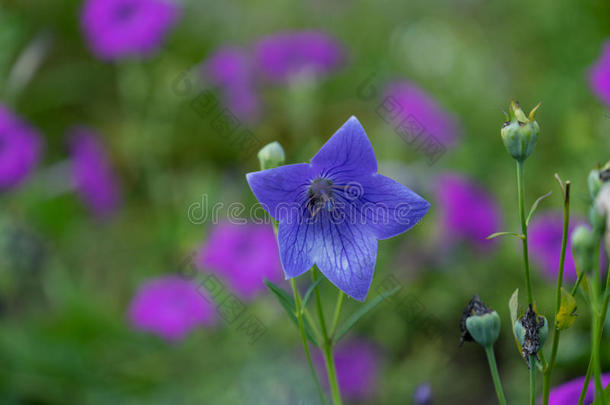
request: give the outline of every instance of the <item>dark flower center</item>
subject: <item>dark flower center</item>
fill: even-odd
[[[129,2],[126,2],[118,5],[117,6],[114,11],[114,17],[115,21],[120,22],[125,22],[131,19],[138,7],[134,4]]]
[[[307,207],[313,218],[323,207],[328,211],[332,211],[334,207],[333,192],[333,182],[329,179],[320,177],[311,181],[308,191],[308,198]]]

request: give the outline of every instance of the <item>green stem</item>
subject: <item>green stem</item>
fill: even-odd
[[[554,325],[555,325],[552,345],[551,356],[543,374],[543,405],[548,405],[550,394],[550,389],[552,372],[557,354],[561,331],[557,327],[557,314],[559,313],[561,305],[561,293],[563,280],[564,266],[566,253],[569,222],[570,196],[570,183],[568,180],[565,184],[563,223],[562,241],[559,266],[556,289],[555,300],[555,316]]]
[[[606,404],[604,389],[601,379],[600,346],[601,337],[602,333],[603,321],[601,317],[603,311],[600,305],[600,298],[601,294],[600,285],[601,280],[600,278],[601,266],[600,259],[601,235],[597,235],[595,247],[595,258],[597,259],[594,263],[594,267],[595,271],[593,277],[592,284],[593,308],[593,314],[592,325],[593,329],[592,338],[592,360],[593,364],[592,371],[595,384],[596,398],[601,399],[601,404]]]
[[[532,405],[536,405],[536,400],[535,402],[536,396],[536,357],[534,356],[530,356],[529,360],[530,388],[530,399],[529,404]]]
[[[333,318],[333,320],[330,333],[330,338],[333,339],[335,335],[342,306],[345,295],[342,291],[339,290],[337,301],[335,308],[335,312]]]
[[[323,337],[323,352],[333,403],[335,405],[342,405],[342,402],[337,377],[336,368],[333,353],[333,343],[328,333],[319,290],[317,287],[314,292],[321,330]],[[315,267],[312,271],[312,279],[315,284],[318,276]],[[341,298],[339,298],[338,304],[339,308],[335,313],[335,318],[338,318],[340,309]],[[333,330],[335,326],[333,321]]]
[[[298,290],[296,284],[295,278],[290,279],[292,288],[295,301],[295,308],[298,324],[303,346],[306,356],[312,377],[314,381],[320,397],[322,404],[326,405],[326,400],[321,386],[316,373],[312,360],[307,340],[307,337],[304,325],[303,318],[303,312],[301,306],[301,298]]]
[[[590,382],[592,371],[592,364],[591,360],[590,360],[585,378],[584,385],[581,391],[581,393],[579,397],[578,405],[583,405],[588,389],[589,384]]]
[[[493,346],[490,346],[485,348],[485,349],[493,381],[496,392],[500,405],[508,405],[504,394],[499,375]]]
[[[586,396],[592,373],[592,366],[593,362],[592,358],[590,358],[584,383],[579,399],[578,405],[583,405],[584,400]],[[601,339],[601,334],[603,331],[603,324],[605,320],[607,313],[608,305],[608,301],[610,297],[606,296],[602,309],[602,313],[600,319],[602,325],[599,331],[600,335],[600,341]]]
[[[533,304],[533,296],[530,277],[528,250],[528,244],[527,227],[525,213],[524,188],[524,161],[517,161],[517,176],[518,194],[520,218],[523,237],[522,241],[523,245],[523,251],[524,265],[526,288],[528,300],[528,304]]]

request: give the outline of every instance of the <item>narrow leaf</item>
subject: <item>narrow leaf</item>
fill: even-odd
[[[564,330],[569,328],[573,324],[577,317],[576,311],[577,305],[575,298],[567,291],[563,287],[561,290],[561,303],[560,308],[556,316],[557,328],[559,330]]]
[[[400,290],[401,286],[397,286],[392,289],[381,294],[374,299],[367,303],[363,306],[350,317],[342,326],[338,331],[334,340],[335,343],[339,341],[356,323],[361,318],[383,301],[387,298],[395,293]]]
[[[526,220],[526,225],[529,225],[530,220],[537,208],[541,201],[548,197],[552,194],[552,191],[550,191],[546,194],[545,194],[537,199],[532,206]]]
[[[509,307],[511,319],[511,326],[513,333],[513,337],[516,345],[520,354],[522,353],[522,349],[518,339],[517,339],[514,327],[519,315],[518,312],[519,308],[518,297],[519,289],[517,288],[511,296],[509,300]]]
[[[273,294],[280,303],[287,313],[297,328],[299,327],[297,318],[296,313],[296,306],[293,298],[286,293],[282,288],[271,282],[267,280],[263,281],[267,287]],[[307,319],[303,318],[304,325],[307,336],[310,341],[314,344],[319,347],[319,344]]]
[[[323,279],[323,278],[320,277],[309,287],[303,299],[302,306],[305,308],[311,296],[314,291],[318,286]]]
[[[486,237],[488,238],[485,239],[492,239],[501,236],[505,236],[510,235],[515,236],[521,239],[524,239],[524,236],[522,234],[514,232],[496,232],[498,233],[494,233]]]

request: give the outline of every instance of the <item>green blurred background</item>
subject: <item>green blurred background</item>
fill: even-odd
[[[11,102],[15,111],[45,134],[44,160],[26,185],[0,196],[2,237],[15,228],[34,236],[36,246],[16,249],[5,242],[0,258],[0,403],[19,404],[289,404],[293,395],[308,404],[318,403],[301,352],[298,334],[270,293],[247,305],[269,329],[255,344],[228,324],[198,330],[176,345],[132,329],[125,313],[139,284],[148,278],[171,273],[209,235],[209,223],[193,224],[186,215],[189,206],[207,194],[210,203],[239,201],[255,204],[243,174],[259,169],[255,154],[245,155],[230,145],[190,108],[190,96],[177,95],[171,88],[178,78],[223,45],[249,45],[261,36],[285,30],[318,29],[335,36],[345,47],[349,58],[344,68],[322,81],[311,94],[271,86],[262,92],[265,108],[260,122],[249,126],[263,144],[280,140],[290,163],[306,161],[349,116],[356,115],[367,130],[384,174],[409,180],[407,184],[433,203],[422,224],[403,236],[381,242],[373,289],[390,274],[423,304],[423,313],[439,320],[438,334],[431,338],[405,309],[385,302],[350,333],[374,341],[382,350],[382,367],[373,404],[410,404],[415,387],[424,382],[433,385],[434,403],[491,404],[496,401],[483,350],[472,344],[458,349],[460,312],[475,291],[503,317],[503,332],[495,351],[510,402],[525,403],[529,375],[510,335],[508,300],[515,288],[523,288],[519,243],[507,238],[490,254],[483,255],[472,249],[460,249],[430,264],[415,257],[422,249],[434,257],[440,222],[430,183],[436,174],[456,170],[479,182],[494,195],[504,211],[504,230],[518,230],[514,165],[501,143],[499,132],[510,97],[517,98],[527,111],[539,101],[543,102],[536,118],[542,127],[537,149],[527,163],[527,202],[553,189],[553,195],[542,203],[541,210],[561,209],[561,198],[553,173],[573,182],[573,213],[584,214],[588,199],[585,179],[590,168],[610,157],[610,118],[588,86],[587,69],[598,58],[603,41],[610,36],[610,3],[603,1],[422,1],[184,1],[181,19],[156,57],[139,62],[106,63],[96,60],[88,50],[79,27],[80,1],[0,1],[0,77],[3,83],[20,52],[42,31],[52,38],[50,50],[25,90]],[[432,166],[406,145],[374,111],[378,104],[358,98],[357,87],[373,73],[380,87],[390,79],[408,79],[423,87],[459,119],[464,131],[458,143]],[[44,173],[67,158],[64,133],[74,123],[83,123],[100,130],[120,177],[124,200],[121,210],[112,220],[101,223],[91,218],[72,193],[54,195],[44,185]],[[585,373],[589,343],[587,310],[583,308],[574,327],[563,335],[554,382]],[[533,279],[540,311],[549,315],[553,312],[553,287],[536,272]],[[610,351],[603,342],[603,367],[610,370]],[[327,282],[321,286],[330,306],[334,290]],[[348,315],[360,306],[351,300],[344,311]]]

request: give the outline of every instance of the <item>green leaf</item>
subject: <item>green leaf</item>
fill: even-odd
[[[320,277],[309,287],[303,299],[302,306],[305,308],[312,294],[317,287],[323,279],[323,278]]]
[[[514,326],[519,316],[518,312],[519,308],[518,297],[519,289],[517,288],[511,296],[509,300],[509,307],[511,319],[511,326],[513,333],[514,340],[517,346],[520,355],[522,351],[521,345],[518,340],[515,331]]]
[[[575,298],[567,291],[563,287],[561,290],[561,303],[560,308],[556,316],[557,328],[559,330],[564,330],[569,328],[573,324],[577,317],[576,311],[577,305]]]
[[[280,287],[273,283],[267,280],[263,281],[267,287],[273,294],[277,299],[285,310],[297,328],[299,327],[297,318],[296,313],[296,306],[293,298]],[[307,319],[303,318],[304,325],[306,334],[309,340],[314,344],[319,347],[319,344]]]
[[[538,198],[534,203],[531,208],[526,220],[526,226],[529,225],[530,220],[537,208],[540,202],[551,195],[553,191],[549,191],[548,193]]]
[[[505,236],[510,235],[515,236],[521,239],[524,239],[524,235],[514,232],[496,232],[498,233],[494,233],[488,236],[486,239],[492,239],[501,236]]]
[[[395,293],[400,290],[401,286],[397,286],[392,289],[381,294],[374,299],[367,303],[363,306],[350,317],[342,326],[338,331],[334,339],[334,343],[338,342],[356,323],[360,319],[384,300]]]

